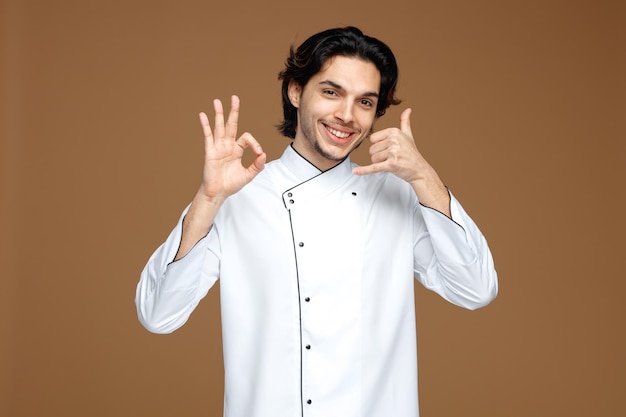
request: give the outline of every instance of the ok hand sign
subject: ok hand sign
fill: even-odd
[[[231,97],[231,107],[226,124],[224,120],[224,113],[222,104],[220,100],[214,100],[215,120],[213,131],[210,126],[207,115],[203,112],[199,115],[205,138],[205,156],[201,186],[196,194],[188,211],[184,218],[181,242],[175,260],[182,258],[198,241],[208,233],[219,210],[226,198],[238,191],[251,181],[265,167],[266,155],[257,141],[251,134],[245,133],[236,139],[239,110],[239,99],[236,95]],[[257,155],[250,166],[246,167],[242,165],[242,157],[246,148],[250,148]]]
[[[252,180],[264,168],[266,156],[260,145],[252,135],[246,132],[236,139],[239,113],[239,100],[238,96],[232,96],[230,110],[226,124],[224,120],[224,112],[221,100],[215,99],[213,103],[215,114],[214,130],[210,126],[207,115],[203,112],[199,115],[205,139],[205,154],[202,181],[199,193],[208,200],[221,203],[229,196],[235,193]],[[250,148],[257,155],[250,166],[244,167],[242,163],[242,157],[246,148]]]

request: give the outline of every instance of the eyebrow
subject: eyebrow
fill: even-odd
[[[328,85],[336,89],[341,90],[343,91],[344,89],[342,86],[330,80],[324,80],[318,83],[318,85]],[[361,95],[364,97],[368,97],[379,98],[379,96],[378,92],[373,91],[369,91]]]

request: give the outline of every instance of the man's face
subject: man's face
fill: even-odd
[[[298,123],[293,144],[295,150],[321,170],[327,170],[336,165],[358,146],[371,132],[375,118],[381,78],[378,70],[374,64],[352,57],[336,56],[329,59],[318,73],[313,76],[303,88],[293,82],[289,85],[289,96],[292,103],[298,110]]]

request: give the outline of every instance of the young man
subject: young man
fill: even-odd
[[[212,129],[204,112],[199,116],[205,137],[205,159],[201,187],[168,239],[152,256],[141,275],[135,296],[139,319],[150,332],[169,333],[182,326],[216,280],[220,279],[225,371],[225,417],[365,416],[376,417],[414,417],[418,415],[415,319],[413,283],[415,279],[454,304],[471,309],[487,305],[497,294],[497,278],[489,248],[482,234],[416,148],[410,126],[410,109],[402,112],[400,126],[372,133],[373,124],[391,104],[400,103],[394,96],[398,73],[394,56],[385,44],[350,27],[325,31],[312,36],[291,54],[281,75],[285,119],[279,130],[293,141],[278,160],[265,164],[266,155],[254,137],[247,133],[237,137],[239,99],[233,96],[226,122],[221,101],[214,100],[215,120]],[[369,137],[372,164],[360,167],[350,162],[349,154]],[[257,155],[251,165],[244,168],[240,158],[247,147]]]

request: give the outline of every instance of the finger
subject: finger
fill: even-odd
[[[199,119],[202,127],[204,136],[206,140],[211,142],[212,144],[213,138],[213,134],[208,120],[208,116],[203,112],[202,111],[199,115]]]
[[[261,154],[257,155],[253,162],[247,169],[251,175],[255,176],[263,170],[265,165],[266,159],[266,155],[263,151]]]
[[[218,99],[215,99],[213,102],[215,114],[214,135],[215,140],[224,139],[225,132],[224,119],[224,114],[222,102]]]
[[[239,106],[240,102],[238,96],[234,95],[231,98],[231,106],[230,110],[226,124],[226,128],[225,133],[227,138],[231,138],[233,139],[236,137],[238,124],[239,110]]]
[[[266,155],[262,149],[261,145],[257,141],[251,134],[246,132],[238,139],[238,143],[245,148],[249,147],[255,152],[257,156],[252,163],[247,169],[251,176],[255,176],[264,169],[264,167],[266,160]]]
[[[369,139],[372,144],[379,142],[386,138],[388,135],[388,129],[384,129],[370,134]]]
[[[260,155],[263,151],[261,146],[255,138],[250,133],[246,132],[237,140],[237,143],[244,148],[251,148],[255,154]]]
[[[370,157],[378,153],[380,153],[386,151],[393,144],[388,140],[386,141],[378,141],[374,143],[371,144],[369,148],[369,153]]]
[[[377,163],[385,161],[389,159],[389,155],[388,152],[386,152],[380,151],[382,152],[371,153],[370,158],[372,163]]]
[[[384,171],[385,167],[384,163],[372,163],[372,164],[364,166],[355,167],[353,170],[353,174],[360,176],[374,173]]]
[[[391,128],[386,128],[376,132],[370,135],[370,142],[373,144],[380,143],[390,138],[398,135],[398,133],[402,132],[401,129],[394,127],[389,127]]]
[[[411,129],[410,118],[412,112],[411,108],[406,108],[402,113],[400,117],[400,125],[401,129],[403,132],[411,137],[413,137]]]

